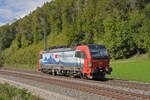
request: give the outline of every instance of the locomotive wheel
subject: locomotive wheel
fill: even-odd
[[[105,80],[105,73],[100,73],[98,77],[95,78],[98,80],[103,80],[101,81]]]
[[[41,72],[45,73],[47,72],[43,69],[41,69]]]
[[[80,77],[83,79],[88,79],[87,74],[82,74],[81,72]]]
[[[84,77],[82,73],[80,73],[80,78],[84,79]]]
[[[56,76],[57,74],[55,70],[52,70],[52,75]]]
[[[57,75],[56,72],[52,72],[52,75],[56,76]]]
[[[71,79],[72,78],[75,78],[75,75],[74,74],[70,74]]]

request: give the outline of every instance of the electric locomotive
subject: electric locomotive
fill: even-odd
[[[79,45],[69,46],[63,46],[50,48],[49,50],[40,51],[39,56],[38,66],[38,70],[43,71],[41,72],[49,73],[54,75],[58,75],[75,76],[79,76],[83,78],[94,79],[101,79],[105,78],[105,74],[111,74],[112,69],[109,65],[110,60],[110,56],[108,54],[105,46],[104,45],[94,44],[77,44]]]

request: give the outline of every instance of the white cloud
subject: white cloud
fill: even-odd
[[[1,23],[0,21],[0,26],[7,24],[5,23]]]
[[[14,18],[18,16],[16,15],[20,14],[18,12],[14,12],[10,9],[6,9],[2,8],[4,9],[0,9],[0,18],[4,19],[6,21],[12,20]]]
[[[49,2],[52,0],[5,0],[5,6],[1,7],[0,8],[0,19],[6,20],[5,21],[5,23],[12,23],[13,21],[13,19],[18,18],[16,19],[20,18],[25,17],[23,16],[27,15],[38,7],[41,7],[45,2]],[[0,26],[4,24],[2,24],[1,25],[2,21],[0,24]]]

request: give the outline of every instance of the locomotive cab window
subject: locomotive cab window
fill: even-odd
[[[98,45],[89,45],[89,47],[92,59],[107,59],[109,56],[105,47],[106,46]]]
[[[75,56],[76,57],[86,59],[86,55],[84,51],[76,51]]]

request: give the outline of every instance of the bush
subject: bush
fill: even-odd
[[[26,91],[28,90],[24,89],[17,89],[16,87],[12,86],[7,83],[3,84],[0,84],[0,100],[43,100],[41,98],[34,96],[30,95],[32,94]]]

